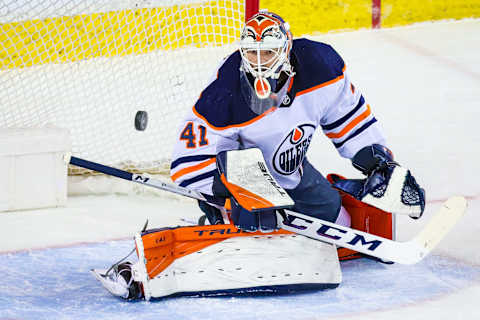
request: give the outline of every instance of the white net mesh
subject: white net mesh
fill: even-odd
[[[55,1],[25,0],[11,0],[0,4],[0,127],[37,127],[49,124],[69,129],[72,137],[72,153],[76,156],[137,172],[160,173],[168,169],[171,153],[180,119],[193,104],[221,59],[232,51],[239,37],[244,18],[245,7],[242,0],[221,1],[113,0],[63,0]],[[134,129],[134,117],[138,110],[148,111],[149,122],[145,132]],[[85,173],[76,169],[71,168],[70,174]]]

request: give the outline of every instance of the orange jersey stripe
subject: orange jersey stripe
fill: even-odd
[[[293,87],[294,77],[292,77],[290,81],[289,87],[288,87],[287,91],[290,92],[292,87]]]
[[[325,135],[331,139],[340,138],[342,137],[349,132],[359,123],[365,119],[369,116],[370,116],[371,112],[370,106],[367,103],[367,110],[354,119],[338,133],[329,133]]]
[[[184,168],[180,170],[171,176],[171,178],[174,182],[175,181],[180,177],[189,173],[202,169],[215,162],[216,160],[216,158],[212,158],[210,159],[209,159],[196,165]]]
[[[211,124],[201,115],[196,111],[195,107],[194,105],[193,110],[194,114],[201,119],[210,127],[216,130],[225,130],[230,128],[239,127],[243,127],[257,121],[265,116],[270,113],[276,110],[276,107],[272,107],[266,111],[262,114],[248,121],[238,124],[230,125],[223,127],[217,127]]]

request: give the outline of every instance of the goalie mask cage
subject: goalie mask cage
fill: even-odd
[[[66,0],[54,1],[27,0],[3,2],[0,9],[0,127],[39,127],[52,125],[68,129],[71,135],[73,155],[134,172],[161,174],[169,171],[170,156],[181,119],[192,106],[223,57],[235,50],[245,19],[258,11],[258,1],[243,0],[210,1],[192,0]],[[133,123],[137,110],[147,111],[149,122],[145,131],[137,131]],[[81,168],[70,167],[69,174],[86,174]]]

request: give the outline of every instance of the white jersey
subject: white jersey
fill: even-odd
[[[351,158],[361,148],[376,143],[385,145],[385,139],[369,106],[360,92],[354,87],[345,71],[346,67],[342,59],[329,45],[304,39],[297,39],[292,42],[291,61],[295,74],[288,84],[288,92],[280,105],[269,109],[260,115],[252,111],[242,94],[240,88],[240,72],[241,58],[238,51],[229,56],[218,69],[217,76],[208,86],[185,118],[178,132],[178,141],[174,149],[171,171],[172,180],[182,186],[212,195],[213,175],[216,169],[215,157],[220,151],[242,149],[257,147],[261,150],[271,173],[281,186],[286,189],[294,189],[299,183],[301,176],[301,165],[305,157],[315,130],[320,127],[335,146],[341,156]]]

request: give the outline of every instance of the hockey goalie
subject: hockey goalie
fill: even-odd
[[[305,39],[293,39],[288,24],[278,15],[262,10],[246,22],[240,41],[240,48],[223,61],[180,127],[171,165],[171,178],[178,186],[196,191],[203,195],[198,205],[205,216],[205,225],[144,230],[134,237],[138,261],[117,263],[107,270],[94,270],[95,275],[112,294],[126,299],[153,298],[185,294],[201,295],[238,294],[252,292],[286,292],[308,289],[334,288],[341,283],[340,259],[354,258],[366,254],[388,261],[407,263],[416,263],[437,243],[447,228],[440,232],[433,225],[412,242],[401,244],[393,241],[392,213],[408,215],[415,219],[421,217],[425,206],[425,194],[410,172],[395,162],[380,128],[363,96],[352,83],[342,59],[330,45]],[[350,159],[353,165],[365,175],[364,179],[345,179],[337,175],[324,176],[310,164],[306,156],[313,134],[319,127],[332,142],[341,156]],[[442,221],[448,221],[452,208],[463,205],[463,201],[456,200],[442,211]]]
[[[253,293],[279,293],[336,288],[342,280],[339,260],[358,258],[362,254],[350,249],[337,247],[330,240],[335,238],[334,234],[319,234],[320,238],[301,235],[284,230],[290,227],[305,229],[296,219],[306,221],[301,214],[295,212],[295,203],[289,195],[289,191],[284,189],[274,180],[265,163],[260,149],[253,148],[236,151],[221,152],[216,157],[218,168],[214,178],[223,188],[222,193],[229,198],[222,208],[218,205],[208,212],[203,202],[199,202],[209,223],[204,225],[168,228],[145,230],[135,235],[135,242],[138,258],[136,262],[120,261],[107,270],[91,270],[95,276],[112,295],[127,299],[147,299],[181,295],[193,295],[208,296]],[[342,205],[349,214],[348,225],[360,230],[386,238],[392,239],[392,214],[366,204],[342,192]],[[367,183],[368,179],[361,181],[350,181],[331,174],[328,179],[337,183]],[[409,184],[408,188],[417,188],[419,197],[423,194],[416,184]],[[342,225],[333,224],[332,230],[342,231]],[[360,245],[371,245],[371,241],[361,241]],[[388,182],[384,189],[390,190]],[[392,199],[388,199],[387,204],[393,203]],[[402,194],[395,194],[400,200]],[[407,179],[401,183],[406,185]]]

